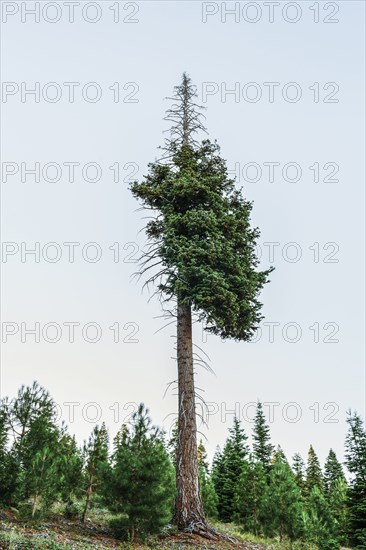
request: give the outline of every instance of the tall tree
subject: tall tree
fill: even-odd
[[[323,476],[319,460],[311,444],[308,452],[306,474],[306,480],[305,485],[306,489],[306,493],[309,494],[314,487],[318,487],[321,492],[323,489]]]
[[[179,529],[209,535],[210,530],[206,522],[199,491],[197,452],[197,436],[192,331],[192,311],[197,314],[197,319],[203,322],[205,330],[221,337],[247,341],[253,336],[262,318],[258,296],[268,277],[270,270],[259,272],[255,246],[259,231],[250,227],[250,215],[252,204],[243,198],[241,191],[235,189],[234,181],[229,178],[225,162],[221,157],[218,145],[207,140],[199,144],[195,139],[197,132],[204,130],[200,110],[196,103],[196,91],[189,77],[184,73],[181,85],[175,87],[172,107],[168,110],[166,118],[173,125],[165,147],[165,160],[150,164],[148,174],[141,183],[136,182],[131,185],[132,194],[156,215],[147,223],[146,232],[151,244],[146,255],[141,274],[150,269],[154,270],[146,283],[158,282],[158,290],[166,301],[176,300],[178,385],[178,434],[176,472],[177,494],[175,510],[175,521]]]
[[[263,410],[263,406],[261,402],[257,402],[256,414],[254,419],[253,436],[253,454],[256,460],[261,463],[264,469],[267,473],[269,475],[271,459],[275,447],[271,444],[270,431],[268,424],[267,424]]]
[[[101,485],[108,466],[108,458],[109,436],[105,425],[103,422],[101,426],[95,426],[87,443],[84,444],[85,469],[86,489],[86,496],[84,508],[82,516],[82,522],[85,522],[93,494]]]
[[[355,412],[349,411],[347,419],[348,427],[348,431],[345,444],[347,468],[352,475],[350,486],[349,495],[350,529],[350,537],[352,545],[360,549],[366,547],[366,434],[361,417]]]

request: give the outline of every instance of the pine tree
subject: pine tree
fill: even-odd
[[[344,546],[348,546],[349,541],[348,536],[349,524],[348,501],[348,488],[347,483],[344,477],[338,477],[333,484],[331,491],[328,495],[327,503],[336,523],[335,533],[336,533],[336,540]]]
[[[59,450],[60,431],[55,424],[50,411],[46,410],[45,411],[39,410],[39,415],[33,419],[27,431],[20,442],[18,449],[18,456],[21,462],[20,481],[20,496],[24,499],[30,498],[32,503],[31,516],[35,517],[41,505],[46,510],[52,502],[58,498],[61,490],[60,481],[58,475],[58,469],[61,456]]]
[[[17,463],[14,454],[9,447],[9,426],[8,424],[7,411],[0,402],[0,502],[7,504],[11,504],[13,496],[16,490],[17,468]]]
[[[220,517],[219,508],[220,497],[223,493],[224,475],[224,466],[223,453],[219,447],[217,447],[213,458],[212,465],[212,470],[211,468],[212,473],[211,477],[213,484],[216,496],[217,496],[217,501],[216,505],[218,518]]]
[[[274,448],[270,441],[270,430],[265,418],[263,411],[263,407],[261,402],[257,402],[256,414],[254,419],[253,436],[253,454],[256,460],[261,463],[264,469],[269,476],[271,460]]]
[[[219,518],[223,521],[228,522],[232,521],[235,514],[235,510],[233,506],[236,488],[239,479],[244,467],[245,461],[249,451],[247,443],[247,437],[244,431],[241,427],[239,419],[235,418],[232,428],[229,431],[229,437],[226,442],[222,455],[217,457],[216,464],[217,471],[213,471],[213,480],[218,498],[218,508]]]
[[[146,232],[151,244],[144,260],[141,275],[153,268],[152,274],[145,283],[158,283],[158,291],[164,295],[164,301],[176,300],[178,384],[178,434],[176,478],[177,490],[175,521],[180,530],[188,529],[197,533],[208,532],[199,492],[197,455],[195,393],[192,338],[192,310],[204,324],[206,331],[223,337],[247,341],[253,336],[262,318],[258,296],[271,271],[257,271],[258,260],[254,251],[259,231],[250,227],[251,203],[245,200],[240,191],[235,190],[234,181],[229,179],[227,169],[217,144],[206,140],[199,144],[195,139],[196,133],[203,130],[199,109],[195,102],[196,90],[185,73],[181,85],[176,87],[172,105],[165,118],[173,124],[165,149],[165,160],[149,164],[149,173],[141,183],[136,182],[131,185],[132,194],[143,202],[144,206],[156,214],[156,218],[148,222]]]
[[[325,495],[331,496],[334,486],[339,479],[345,480],[343,469],[341,464],[338,460],[335,452],[331,448],[326,460],[324,467],[324,485]]]
[[[54,419],[56,415],[55,403],[46,390],[35,381],[31,386],[21,386],[15,399],[11,401],[7,399],[3,400],[3,405],[7,412],[9,425],[12,431],[12,434],[17,446],[21,446],[22,441],[35,420],[38,420],[40,416],[47,418]]]
[[[305,465],[304,461],[299,453],[295,453],[293,457],[293,462],[292,469],[294,474],[294,478],[303,496],[305,495]]]
[[[31,514],[33,518],[41,508],[47,509],[51,503],[59,497],[61,488],[58,473],[58,467],[60,460],[59,443],[62,431],[56,424],[56,405],[46,390],[34,382],[31,386],[21,387],[15,400],[8,402],[6,406],[10,425],[14,439],[12,450],[15,456],[18,465],[17,478],[17,487],[15,499],[19,501],[31,499]]]
[[[348,427],[348,431],[345,442],[347,467],[352,476],[349,492],[349,502],[350,540],[353,546],[360,549],[366,547],[366,435],[361,417],[355,412],[349,411],[347,419]]]
[[[337,550],[339,547],[339,542],[337,538],[337,525],[329,506],[325,498],[318,485],[314,485],[310,491],[307,501],[307,508],[305,516],[304,514],[305,524],[305,536],[308,541],[318,545],[319,550]]]
[[[205,514],[207,517],[216,518],[218,514],[217,509],[218,499],[212,479],[209,472],[209,466],[206,451],[201,439],[198,448],[198,460],[199,474],[200,492]]]
[[[59,443],[59,447],[60,459],[58,463],[58,476],[61,488],[61,498],[69,507],[73,504],[74,500],[80,498],[82,494],[83,482],[83,455],[76,442],[75,436],[70,436],[68,433],[64,432],[60,438]]]
[[[174,498],[174,471],[164,444],[162,434],[157,428],[152,427],[147,409],[141,404],[133,416],[130,433],[126,434],[126,437],[115,440],[115,447],[112,459],[112,468],[106,492],[111,509],[120,513],[127,515],[130,541],[133,542],[137,534],[155,533],[168,523],[172,514],[172,506]]]
[[[267,486],[267,475],[261,463],[255,462],[252,458],[245,462],[241,475],[235,488],[234,509],[236,510],[234,520],[246,531],[259,535],[261,531],[260,513],[260,509],[262,498]]]
[[[270,471],[270,476],[268,485],[265,490],[260,505],[260,518],[264,532],[268,536],[272,536],[279,535],[281,542],[286,535],[292,540],[297,538],[302,532],[302,515],[303,509],[301,495],[300,491],[295,481],[293,473],[287,462],[279,455],[277,460],[273,464]]]
[[[171,436],[169,440],[167,445],[169,453],[171,460],[175,467],[176,467],[177,446],[178,440],[178,422],[176,421],[173,428],[171,432]]]
[[[55,499],[68,497],[74,490],[76,482],[80,482],[80,468],[75,472],[74,452],[76,443],[71,444],[71,439],[66,432],[65,426],[57,427],[56,422],[56,406],[49,393],[36,382],[29,386],[20,388],[17,396],[14,400],[4,399],[2,403],[0,415],[2,419],[6,418],[6,440],[10,436],[14,443],[7,451],[4,464],[7,471],[6,492],[11,502],[31,501],[33,518],[41,508],[46,509]],[[0,420],[0,433],[2,423]]]
[[[306,483],[305,481],[306,494],[309,495],[311,491],[314,487],[318,487],[321,492],[323,489],[323,478],[322,471],[320,465],[319,460],[311,444],[308,453],[307,465],[306,472]]]
[[[278,462],[282,462],[287,464],[288,465],[289,465],[288,461],[284,452],[280,445],[279,444],[273,454],[271,464],[272,465],[276,464]]]
[[[84,444],[85,475],[86,483],[86,497],[85,504],[82,516],[82,522],[85,522],[92,498],[93,495],[101,485],[108,466],[108,460],[109,438],[105,424],[103,422],[100,428],[98,425],[94,428],[88,442]]]

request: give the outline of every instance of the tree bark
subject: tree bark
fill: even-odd
[[[36,511],[38,503],[38,493],[35,493],[32,506],[32,510],[31,515],[32,519],[34,518]]]
[[[82,516],[82,523],[85,523],[86,521],[87,514],[89,507],[91,499],[93,486],[93,474],[91,474],[91,477],[90,477],[86,495],[86,500],[83,513]]]
[[[192,317],[190,304],[181,304],[178,298],[177,317],[177,351],[178,373],[178,434],[176,464],[176,478],[177,494],[175,508],[175,522],[179,530],[198,532],[206,529],[206,522],[199,490],[196,424],[195,397],[192,338]]]

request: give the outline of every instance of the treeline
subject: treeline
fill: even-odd
[[[306,465],[300,454],[295,454],[290,464],[280,446],[275,449],[271,442],[269,427],[266,423],[262,405],[258,403],[253,429],[253,445],[251,450],[248,444],[248,437],[236,418],[223,450],[218,449],[213,460],[211,479],[216,495],[216,512],[219,519],[225,522],[235,522],[245,530],[263,536],[303,540],[316,544],[322,550],[331,550],[350,545],[356,548],[366,548],[366,436],[360,416],[349,413],[347,420],[349,430],[346,439],[346,465],[352,477],[348,484],[342,465],[338,460],[334,451],[330,449],[323,471],[314,449],[310,445]]]
[[[158,532],[172,520],[175,495],[174,463],[177,432],[173,431],[170,441],[166,442],[162,431],[152,425],[148,410],[141,404],[128,425],[122,425],[111,445],[105,424],[95,426],[87,442],[80,448],[64,424],[57,425],[55,403],[47,391],[35,382],[31,387],[21,387],[15,400],[3,399],[0,406],[0,501],[2,505],[16,507],[26,517],[34,519],[48,512],[55,503],[61,504],[65,515],[86,521],[92,507],[104,505],[114,514],[110,526],[118,537],[133,541],[135,537]],[[222,452],[218,448],[210,469],[202,441],[198,448],[200,491],[207,516],[225,522],[234,522],[245,532],[283,539],[307,541],[318,545],[321,550],[339,549],[341,545],[350,545],[355,548],[366,548],[366,436],[360,416],[349,413],[347,421],[349,429],[346,439],[346,464],[351,477],[349,483],[334,451],[330,450],[323,471],[313,448],[308,449],[307,465],[297,453],[290,464],[281,448],[272,445],[262,406],[258,402],[254,425],[252,449],[248,444],[248,437],[236,418]]]

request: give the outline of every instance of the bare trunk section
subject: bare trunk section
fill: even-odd
[[[192,333],[192,321],[191,308],[189,304],[181,304],[178,299],[177,342],[178,384],[178,435],[176,465],[176,473],[177,495],[175,509],[175,522],[180,530],[185,530],[193,532],[198,532],[206,527],[206,522],[199,490],[196,428],[195,396],[193,362]]]
[[[93,485],[93,475],[92,473],[90,477],[86,495],[86,500],[82,516],[82,523],[85,523],[92,495]]]
[[[31,516],[32,518],[33,519],[36,513],[37,508],[38,504],[38,494],[37,492],[34,496],[33,500]]]

